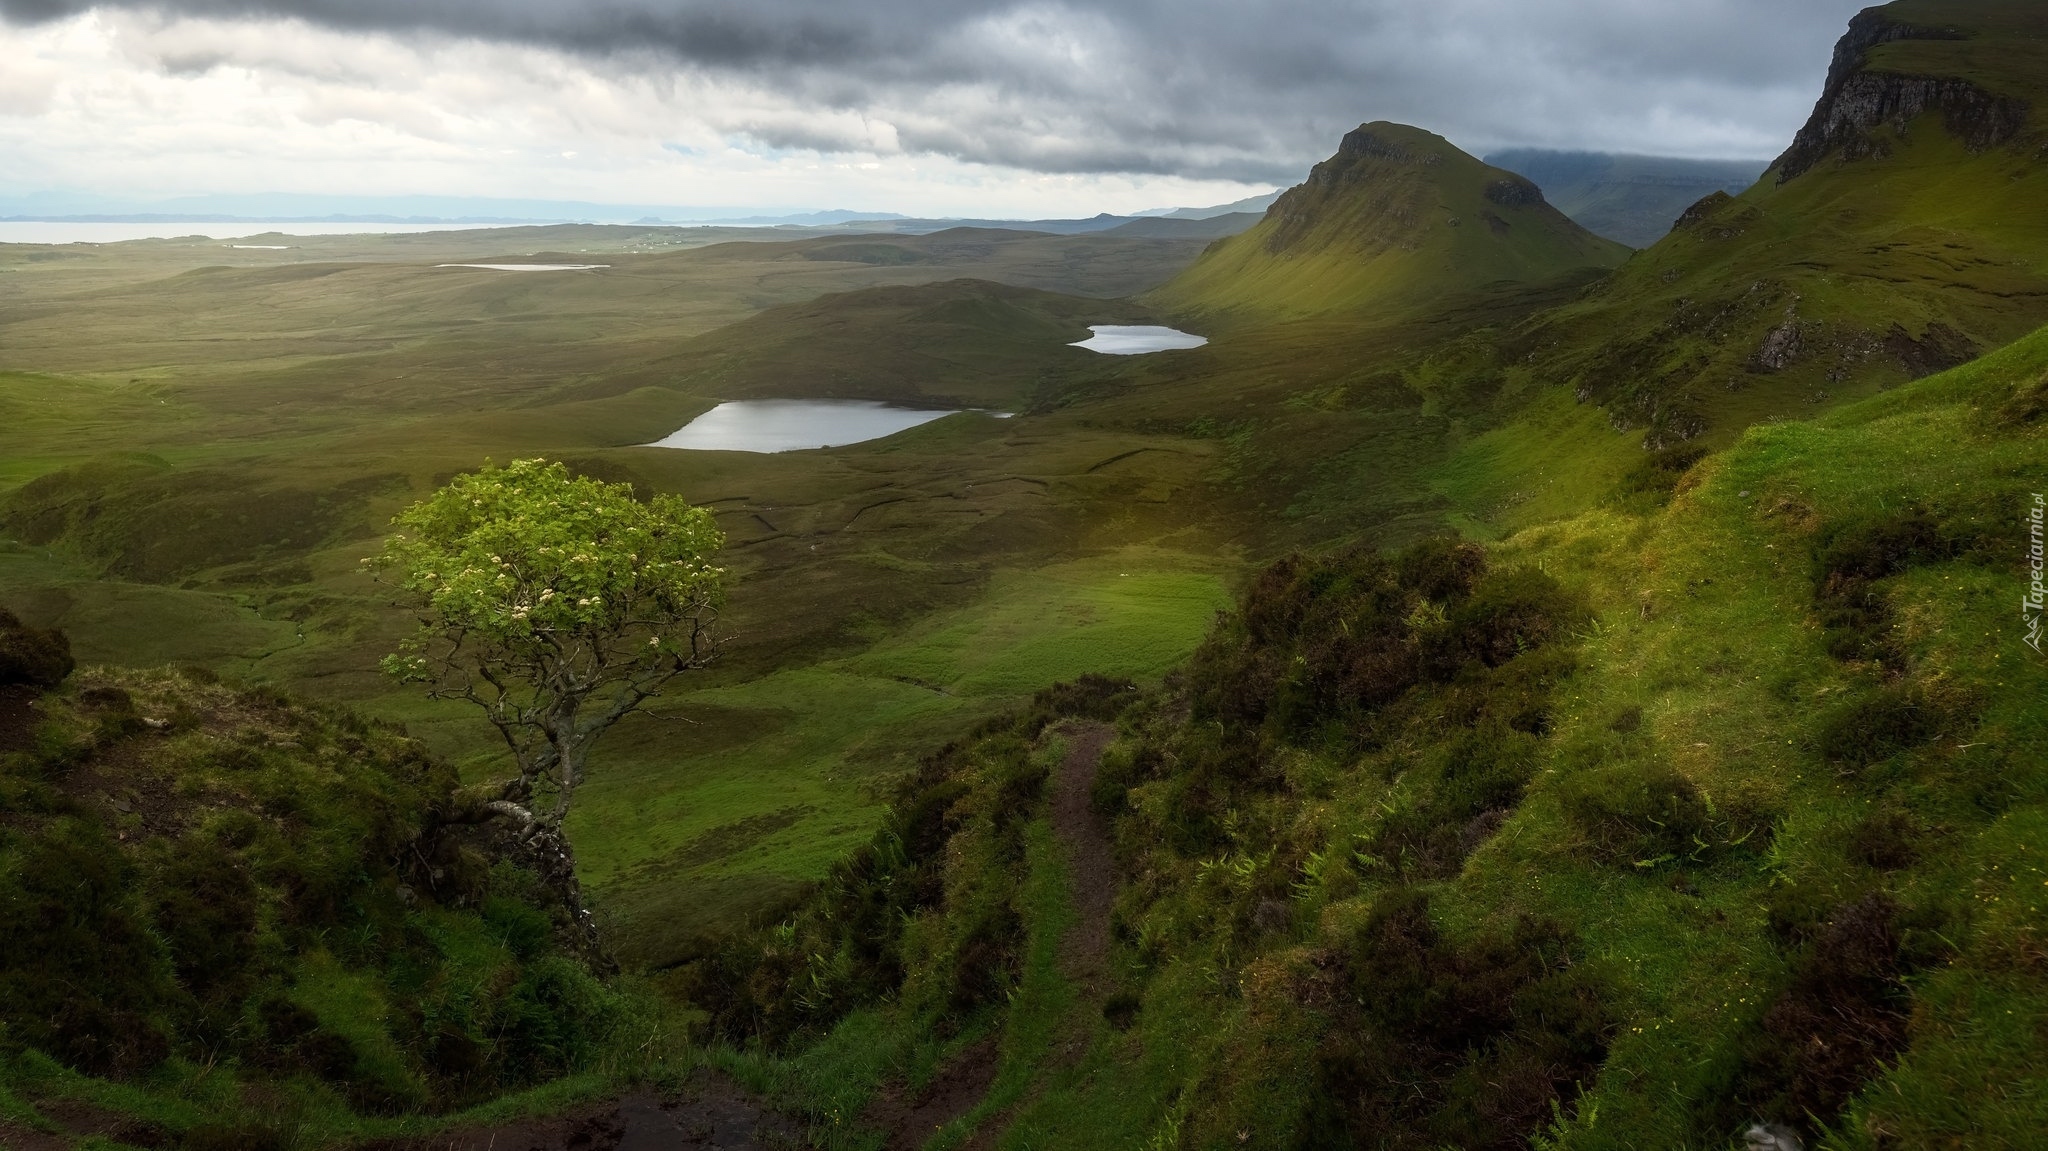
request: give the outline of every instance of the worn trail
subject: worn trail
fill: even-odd
[[[1117,732],[1109,723],[1072,721],[1058,729],[1066,740],[1066,751],[1054,785],[1052,817],[1054,829],[1066,855],[1077,919],[1062,942],[1060,959],[1064,973],[1092,997],[1105,991],[1110,921],[1116,890],[1115,860],[1108,823],[1091,807],[1091,793],[1099,771],[1103,752]]]

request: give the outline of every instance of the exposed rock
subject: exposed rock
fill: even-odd
[[[1691,205],[1674,223],[1673,231],[1690,228],[1698,225],[1716,213],[1723,207],[1734,202],[1734,197],[1724,191],[1717,190]]]
[[[1430,162],[1434,155],[1422,155],[1366,124],[1344,135],[1336,154],[1314,166],[1305,182],[1283,193],[1267,211],[1278,224],[1265,245],[1273,253],[1288,252],[1309,239],[1334,195],[1350,196],[1350,187],[1367,183],[1388,164],[1405,165]],[[1389,191],[1379,191],[1380,210],[1397,235],[1412,232],[1420,223],[1412,198],[1393,197]],[[1410,246],[1381,236],[1372,246],[1384,248]]]
[[[1697,412],[1686,407],[1666,406],[1653,411],[1650,426],[1642,442],[1645,450],[1654,452],[1677,446],[1704,434],[1709,426],[1707,420]]]
[[[1885,125],[1902,133],[1910,122],[1928,111],[1942,111],[1944,128],[1976,152],[2009,142],[2024,127],[2030,106],[2023,100],[1988,92],[1961,78],[1866,71],[1864,66],[1870,49],[1894,41],[1961,39],[1963,34],[1953,30],[1894,23],[1878,8],[1857,15],[1836,49],[1823,95],[1789,149],[1774,163],[1780,185],[1797,177],[1836,152],[1845,162],[1888,156],[1889,142],[1874,133]]]
[[[1804,1144],[1794,1132],[1776,1124],[1753,1124],[1745,1134],[1745,1151],[1804,1151]]]
[[[1362,126],[1346,134],[1341,140],[1336,156],[1315,166],[1309,181],[1314,182],[1318,173],[1331,173],[1343,167],[1339,162],[1345,156],[1360,156],[1406,162],[1414,155],[1400,144],[1373,131],[1370,126]]]
[[[1751,367],[1753,371],[1764,373],[1781,371],[1790,366],[1800,355],[1804,348],[1804,342],[1801,323],[1794,317],[1789,317],[1767,333],[1752,358]]]
[[[1483,194],[1488,201],[1509,208],[1529,207],[1545,203],[1543,194],[1535,183],[1521,177],[1511,175],[1488,184]]]
[[[1894,323],[1883,338],[1883,349],[1895,358],[1916,379],[1950,369],[1975,359],[1981,353],[1976,344],[1962,333],[1947,325],[1937,322],[1929,325],[1920,339],[1914,340],[1902,325]]]

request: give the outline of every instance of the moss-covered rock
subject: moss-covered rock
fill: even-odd
[[[39,688],[53,688],[62,683],[75,667],[68,638],[61,630],[32,628],[6,609],[0,607],[0,686],[23,685]]]

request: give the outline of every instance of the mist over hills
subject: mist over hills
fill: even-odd
[[[1756,181],[1768,165],[1768,161],[1712,161],[1599,153],[1513,149],[1486,154],[1485,162],[1527,177],[1543,189],[1546,199],[1572,219],[1593,232],[1639,249],[1648,247],[1664,237],[1685,209],[1713,192],[1740,193]]]

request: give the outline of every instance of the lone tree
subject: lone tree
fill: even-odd
[[[470,821],[509,820],[518,839],[530,847],[543,879],[559,892],[595,951],[596,929],[582,901],[563,824],[597,738],[683,672],[705,665],[714,650],[709,630],[721,599],[723,570],[711,562],[724,540],[710,513],[672,495],[638,502],[631,486],[572,477],[563,464],[526,460],[465,474],[396,517],[381,555],[364,562],[392,575],[419,618],[420,627],[382,667],[401,681],[427,684],[431,698],[465,700],[481,708],[511,750],[519,772],[465,814]]]

